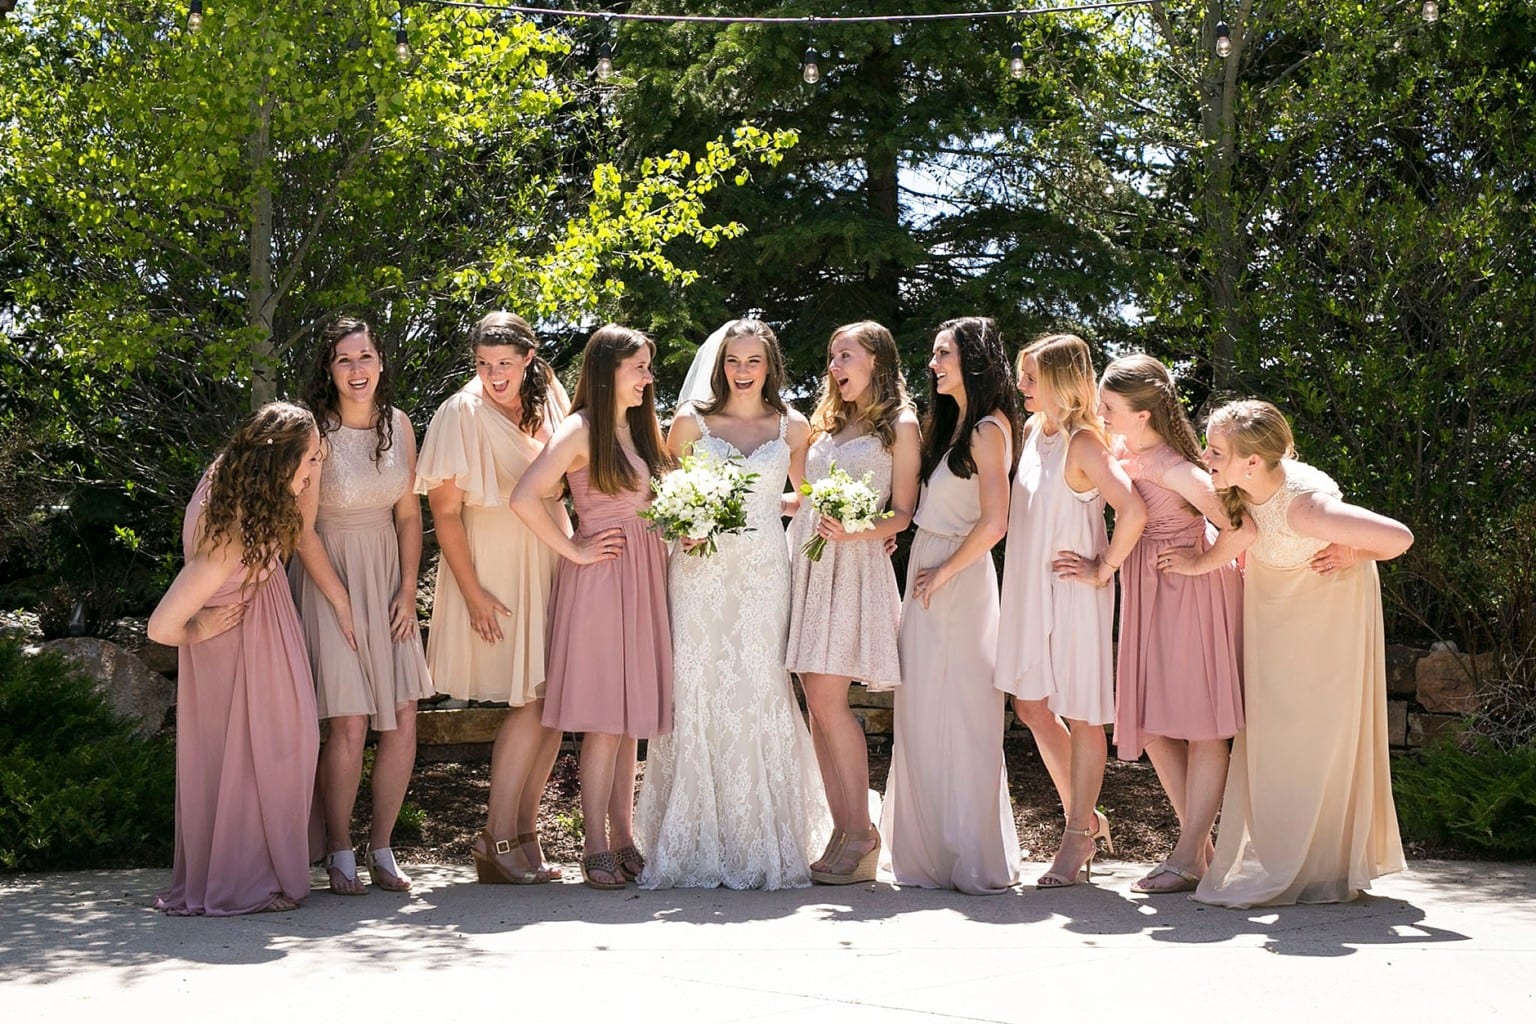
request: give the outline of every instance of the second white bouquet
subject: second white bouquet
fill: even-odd
[[[839,520],[845,533],[857,533],[873,529],[876,520],[892,517],[893,513],[881,511],[879,498],[872,486],[873,474],[868,472],[858,481],[834,463],[830,464],[828,476],[813,483],[808,481],[801,484],[801,493],[809,497],[813,512]],[[826,539],[818,534],[803,546],[803,553],[812,561],[818,561],[825,549]]]
[[[680,468],[650,482],[654,500],[637,514],[647,520],[669,541],[685,538],[704,542],[688,549],[690,554],[704,557],[716,553],[718,536],[747,531],[746,505],[751,486],[760,474],[745,471],[736,459],[720,459],[703,453],[683,456]]]

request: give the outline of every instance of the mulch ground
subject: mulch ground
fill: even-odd
[[[470,845],[483,827],[489,787],[489,761],[426,763],[418,766],[406,801],[420,815],[408,813],[395,834],[394,849],[403,862],[468,862]],[[1170,853],[1177,823],[1150,764],[1109,761],[1099,806],[1111,820],[1117,859],[1153,863]],[[1005,753],[1020,840],[1030,860],[1049,860],[1061,836],[1062,816],[1058,797],[1030,740],[1009,740]],[[580,860],[581,826],[575,756],[567,753],[558,760],[541,810],[540,831],[547,859],[569,863]],[[883,792],[889,764],[888,751],[870,751],[871,787]],[[353,835],[361,841],[367,834],[368,796],[360,793]]]

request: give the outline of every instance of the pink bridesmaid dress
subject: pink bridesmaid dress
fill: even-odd
[[[619,558],[581,565],[562,559],[550,594],[546,694],[543,724],[571,732],[587,732],[648,738],[672,732],[672,646],[667,594],[667,548],[662,538],[636,513],[650,501],[647,467],[642,460],[630,457],[641,483],[636,489],[608,495],[591,486],[587,469],[572,470],[567,477],[582,537],[619,526],[626,542]]]
[[[208,604],[248,603],[240,624],[216,637],[179,648],[174,860],[171,887],[156,897],[156,907],[175,915],[231,916],[263,910],[276,894],[302,901],[309,893],[309,825],[319,743],[315,692],[301,627],[282,566],[274,559],[245,590],[243,565],[220,588]],[[206,474],[185,512],[183,531],[184,556],[192,558],[209,485]]]

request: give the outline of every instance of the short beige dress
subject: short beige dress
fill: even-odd
[[[433,416],[418,458],[415,491],[424,494],[448,480],[464,492],[463,520],[478,581],[512,612],[500,620],[504,639],[492,645],[475,633],[460,586],[446,560],[439,563],[427,658],[437,690],[460,699],[504,702],[517,707],[544,697],[546,672],[546,608],[559,557],[532,533],[508,505],[511,491],[543,446],[485,400],[477,377],[448,399]],[[568,518],[558,493],[544,498],[550,511],[569,531]],[[563,417],[565,406],[552,394],[548,409],[553,424]]]
[[[788,531],[792,572],[791,591],[791,617],[786,662],[789,671],[853,677],[871,690],[889,690],[899,685],[902,677],[897,641],[902,605],[891,561],[881,541],[863,538],[827,544],[819,561],[811,562],[801,550],[814,536],[819,517],[808,501],[801,506]],[[828,435],[819,436],[808,452],[805,480],[811,482],[827,477],[835,464],[857,480],[868,472],[883,509],[889,502],[893,475],[893,459],[876,434],[865,434],[838,444]]]
[[[393,507],[410,485],[407,465],[408,419],[395,409],[394,443],[375,460],[376,430],[340,426],[325,433],[326,455],[319,482],[319,504],[315,527],[325,553],[346,588],[351,604],[356,652],[349,647],[332,606],[295,556],[289,566],[289,581],[303,626],[316,688],[316,702],[319,718],[368,715],[372,729],[389,732],[397,727],[396,706],[434,694],[418,630],[397,643],[390,635],[390,606],[401,585],[398,536],[394,526]]]

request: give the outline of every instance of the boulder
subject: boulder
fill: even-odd
[[[1399,698],[1414,699],[1417,694],[1417,668],[1418,662],[1425,652],[1419,649],[1397,644],[1388,644],[1385,649],[1386,665],[1386,690],[1389,698]]]
[[[167,713],[175,704],[176,688],[174,683],[148,667],[139,658],[116,644],[96,638],[81,637],[56,640],[42,644],[39,649],[60,655],[77,667],[92,681],[96,691],[106,698],[116,714],[135,723],[137,734],[148,737],[158,731],[165,721]]]
[[[1389,746],[1400,747],[1407,745],[1408,723],[1408,702],[1403,700],[1389,700],[1387,704],[1387,717]]]
[[[853,708],[853,715],[858,720],[866,736],[875,735],[891,735],[893,727],[893,712],[889,710],[876,708]]]
[[[1443,735],[1453,735],[1463,721],[1460,715],[1413,713],[1408,716],[1407,743],[1409,747],[1424,747]]]
[[[147,641],[134,653],[149,669],[174,679],[178,672],[179,649],[152,641]]]
[[[863,684],[855,683],[850,686],[849,695],[849,702],[851,706],[858,708],[877,708],[892,709],[894,705],[894,691],[890,690],[875,692],[869,691]]]
[[[1482,677],[1496,666],[1494,655],[1472,656],[1449,650],[1433,650],[1418,661],[1416,668],[1416,700],[1426,711],[1453,714],[1464,714],[1475,710],[1481,695],[1480,684]]]

